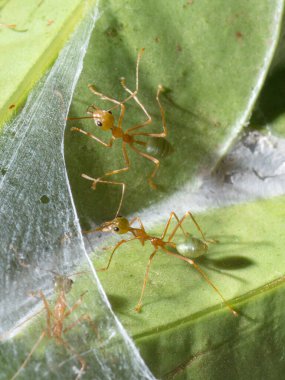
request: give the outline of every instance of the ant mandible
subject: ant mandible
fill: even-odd
[[[123,244],[138,239],[143,246],[147,240],[154,246],[154,250],[150,256],[147,266],[140,298],[134,310],[138,312],[142,310],[142,301],[148,279],[149,272],[152,261],[158,250],[160,249],[167,254],[175,257],[186,262],[194,267],[202,276],[206,281],[218,294],[225,304],[236,317],[238,313],[233,309],[225,299],[220,291],[213,283],[201,268],[196,263],[193,259],[203,255],[207,252],[209,243],[214,243],[214,240],[207,240],[201,228],[190,211],[188,211],[180,220],[174,211],[171,213],[161,237],[155,237],[147,233],[140,218],[136,217],[129,222],[127,218],[119,216],[113,220],[104,223],[95,230],[105,232],[112,231],[118,234],[132,233],[133,237],[129,239],[123,239],[117,243],[112,252],[106,267],[98,270],[101,271],[106,271],[109,267],[115,251]],[[187,217],[190,217],[199,232],[201,236],[201,239],[196,238],[186,233],[182,225]],[[185,242],[176,244],[173,239],[179,227],[181,229],[186,239]],[[164,240],[170,225],[171,221],[174,217],[177,223],[167,240]],[[131,226],[137,221],[141,228],[135,228]],[[176,249],[176,252],[169,251],[168,247]],[[184,257],[185,253],[190,257]]]
[[[116,105],[108,110],[102,110],[93,104],[87,108],[87,113],[92,116],[73,118],[68,118],[68,120],[93,119],[96,126],[101,128],[104,131],[111,131],[112,135],[108,143],[104,142],[94,135],[81,129],[73,126],[70,130],[82,133],[87,136],[92,138],[107,148],[111,148],[116,139],[122,139],[122,148],[125,165],[123,168],[108,172],[98,178],[94,178],[82,173],[82,177],[93,182],[91,187],[95,190],[97,183],[102,183],[118,185],[122,186],[122,191],[121,200],[116,215],[117,216],[121,207],[125,189],[125,184],[122,182],[107,181],[102,179],[119,173],[128,171],[130,168],[130,161],[126,147],[127,145],[139,155],[153,162],[155,167],[148,179],[149,184],[154,190],[158,187],[153,181],[161,162],[156,158],[149,154],[141,151],[134,145],[137,144],[152,149],[152,141],[148,142],[137,140],[137,136],[142,136],[162,139],[162,143],[156,146],[156,150],[161,150],[163,156],[163,152],[168,150],[169,143],[164,139],[167,135],[167,130],[164,110],[159,99],[160,94],[163,90],[162,84],[158,86],[156,97],[160,110],[162,121],[163,131],[159,133],[140,132],[139,129],[151,123],[152,119],[146,109],[137,97],[139,86],[138,74],[139,68],[139,62],[145,49],[141,49],[138,54],[136,65],[136,88],[133,92],[125,85],[125,78],[121,78],[121,85],[130,95],[121,102],[117,100],[104,95],[96,90],[93,85],[87,85],[92,93],[98,96],[103,100],[108,100]],[[124,132],[122,128],[122,124],[126,108],[124,104],[133,98],[147,116],[147,120],[142,123],[129,128]],[[120,114],[117,126],[115,126],[115,119],[111,110],[120,106]]]
[[[71,289],[73,284],[73,280],[66,276],[57,274],[54,278],[54,286],[55,290],[58,294],[53,308],[47,300],[42,291],[38,291],[38,296],[42,299],[46,313],[46,329],[41,334],[29,353],[27,357],[20,367],[10,380],[14,380],[19,375],[21,371],[27,364],[35,351],[41,342],[46,337],[53,338],[58,345],[62,345],[68,351],[77,358],[81,366],[78,375],[76,376],[76,380],[80,378],[83,373],[87,363],[63,337],[63,336],[67,331],[73,329],[78,324],[83,321],[86,321],[93,326],[93,323],[88,315],[84,314],[66,327],[63,326],[64,321],[80,306],[87,291],[81,294],[79,298],[70,309],[67,305],[66,295]]]

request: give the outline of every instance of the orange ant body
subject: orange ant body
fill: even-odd
[[[211,281],[208,277],[196,263],[193,259],[202,255],[207,252],[209,243],[214,243],[214,240],[206,240],[205,235],[192,214],[188,211],[180,220],[174,212],[171,213],[161,237],[155,237],[147,233],[140,218],[136,217],[130,222],[126,218],[119,216],[113,220],[104,223],[95,230],[105,232],[112,231],[118,234],[132,233],[134,237],[127,240],[122,240],[117,243],[112,252],[107,265],[105,268],[99,269],[101,271],[106,271],[109,267],[115,251],[123,244],[138,239],[143,246],[147,240],[154,246],[154,250],[150,256],[147,266],[141,293],[138,303],[135,308],[135,311],[139,312],[142,308],[142,300],[148,279],[149,272],[152,260],[159,249],[160,249],[167,254],[173,256],[190,264],[199,272],[206,281],[219,295],[225,304],[236,317],[238,313],[229,305],[219,290]],[[191,218],[194,224],[201,235],[201,239],[193,237],[186,233],[182,225],[187,217]],[[172,241],[179,227],[186,238],[185,242],[177,244]],[[169,228],[172,218],[176,218],[177,224],[166,241],[165,237]],[[131,227],[136,220],[139,224],[140,228]],[[175,249],[177,252],[172,252],[169,248]],[[188,257],[185,256],[187,253]]]
[[[73,355],[75,356],[80,363],[81,367],[77,376],[76,379],[80,378],[86,366],[86,362],[73,348],[67,341],[63,339],[63,335],[69,330],[75,327],[79,323],[84,320],[91,324],[93,324],[90,317],[88,315],[84,314],[72,323],[66,327],[64,327],[64,322],[81,304],[84,296],[87,292],[82,293],[78,299],[71,308],[68,307],[66,295],[72,288],[73,280],[63,275],[56,275],[54,279],[55,283],[55,289],[58,294],[53,309],[41,290],[38,294],[41,299],[42,299],[46,313],[46,329],[41,334],[29,353],[27,357],[16,373],[12,376],[11,380],[13,380],[19,375],[21,370],[25,367],[31,358],[34,352],[41,342],[46,337],[53,338],[57,344],[62,345]]]
[[[87,107],[87,113],[91,115],[87,117],[71,118],[67,120],[89,119],[93,119],[96,126],[101,128],[104,131],[110,131],[112,135],[108,143],[104,142],[94,135],[79,128],[74,127],[70,130],[83,133],[87,136],[92,138],[107,148],[111,148],[115,139],[121,139],[122,143],[122,148],[125,165],[123,168],[111,171],[98,178],[94,178],[82,173],[82,177],[93,182],[91,187],[95,190],[97,183],[113,184],[122,186],[122,194],[120,203],[116,215],[117,216],[121,207],[125,189],[125,184],[122,182],[107,181],[102,179],[119,173],[128,171],[130,168],[130,161],[126,147],[127,145],[139,155],[149,160],[154,163],[155,167],[148,179],[149,184],[154,190],[158,187],[153,181],[161,163],[158,159],[147,153],[140,151],[135,145],[140,145],[144,146],[148,149],[153,150],[152,141],[146,142],[137,140],[137,136],[143,136],[153,138],[158,138],[163,139],[164,143],[155,145],[156,150],[169,151],[168,147],[169,143],[164,139],[167,135],[167,130],[164,111],[158,97],[163,89],[161,85],[158,86],[156,98],[160,109],[162,121],[163,131],[159,133],[138,132],[140,128],[144,127],[152,122],[152,118],[143,105],[137,97],[138,89],[138,73],[139,63],[144,50],[145,49],[141,49],[137,57],[136,70],[136,88],[133,92],[126,86],[124,78],[121,78],[121,85],[130,95],[121,102],[106,96],[96,90],[92,85],[87,85],[92,93],[98,96],[103,100],[108,100],[116,105],[108,110],[103,110],[93,105]],[[147,116],[147,120],[140,124],[134,126],[123,131],[122,127],[125,111],[125,103],[133,98]],[[115,119],[111,110],[120,106],[120,114],[117,126],[115,124]]]

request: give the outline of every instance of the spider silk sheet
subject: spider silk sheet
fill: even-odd
[[[75,378],[79,373],[80,359],[85,359],[86,367],[81,377],[85,379],[154,379],[142,360],[136,348],[112,312],[85,249],[70,189],[65,166],[63,141],[66,119],[75,87],[83,66],[83,61],[91,34],[99,14],[97,6],[88,5],[87,15],[64,48],[50,71],[31,93],[23,110],[11,124],[5,126],[0,137],[0,200],[0,336],[15,335],[13,339],[8,339],[1,345],[0,353],[3,357],[0,366],[0,380],[12,377],[20,367],[45,327],[45,318],[37,331],[25,333],[25,321],[43,306],[41,299],[31,296],[31,292],[42,290],[47,297],[53,294],[53,273],[68,274],[78,270],[78,265],[85,270],[89,285],[81,303],[72,314],[67,325],[78,321],[75,328],[70,329],[64,336],[66,343],[58,346],[51,338],[41,357],[37,360],[40,349],[36,349],[26,366],[20,370],[20,378],[54,379]],[[88,306],[91,302],[95,305],[96,315],[88,315]],[[20,324],[23,332],[17,335],[14,328]],[[76,294],[71,301],[71,306],[80,298],[80,294]],[[81,321],[82,315],[87,316],[93,323]],[[14,361],[4,363],[11,353]]]

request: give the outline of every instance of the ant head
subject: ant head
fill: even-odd
[[[97,126],[103,130],[109,130],[113,128],[114,126],[114,117],[111,111],[109,111],[97,109],[97,110],[93,112],[92,116],[94,120],[96,126]]]
[[[56,292],[64,291],[62,292],[67,293],[71,290],[74,281],[66,276],[58,274],[57,273],[54,277],[54,288]]]
[[[96,229],[96,231],[110,232],[114,232],[118,234],[123,234],[127,233],[130,229],[129,223],[128,219],[125,218],[121,216],[119,216],[117,217],[111,221],[106,222]]]

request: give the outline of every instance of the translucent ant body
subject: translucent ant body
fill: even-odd
[[[46,313],[46,329],[41,334],[29,353],[27,357],[16,373],[12,376],[11,380],[13,380],[19,375],[21,371],[28,363],[36,349],[44,338],[53,338],[58,345],[64,346],[66,350],[76,357],[79,362],[81,367],[76,378],[76,380],[80,378],[83,373],[86,366],[86,362],[63,337],[66,332],[74,328],[78,324],[84,320],[93,325],[91,319],[88,315],[84,314],[66,327],[64,327],[64,321],[79,307],[83,300],[83,298],[87,291],[81,294],[79,298],[70,309],[67,305],[66,294],[72,289],[73,280],[63,275],[56,275],[54,278],[54,286],[55,290],[58,294],[53,308],[47,300],[42,291],[39,291],[38,296],[42,299]]]
[[[138,239],[143,246],[147,240],[154,246],[154,250],[150,256],[147,266],[142,289],[140,297],[135,309],[138,313],[142,308],[142,301],[148,279],[149,272],[152,261],[158,250],[160,249],[167,254],[175,257],[186,262],[194,267],[202,276],[206,281],[219,295],[225,304],[236,317],[237,313],[227,302],[217,287],[212,282],[202,269],[197,265],[193,258],[201,256],[207,252],[209,243],[216,242],[213,240],[207,240],[202,230],[192,214],[188,211],[180,220],[174,212],[171,213],[161,237],[157,237],[150,235],[146,232],[142,222],[138,216],[129,222],[126,218],[119,216],[113,220],[104,223],[95,230],[105,232],[112,231],[118,234],[132,233],[133,237],[127,240],[122,240],[117,243],[112,252],[107,265],[105,268],[99,269],[101,271],[106,271],[109,267],[115,251],[123,244]],[[201,239],[193,237],[186,233],[182,225],[187,217],[191,218],[194,224],[201,235]],[[186,238],[185,242],[177,244],[173,241],[174,236],[179,228],[180,228]],[[171,222],[174,217],[176,219],[177,223],[167,239],[166,241],[165,238]],[[135,228],[131,226],[137,221],[141,228]],[[176,252],[169,250],[174,248]]]
[[[113,184],[122,186],[122,194],[120,203],[116,215],[117,216],[121,207],[125,189],[125,184],[121,182],[108,181],[103,178],[128,171],[130,168],[130,161],[126,147],[128,146],[139,155],[149,160],[154,163],[155,167],[148,179],[149,184],[154,190],[158,187],[153,181],[161,162],[147,151],[153,151],[157,152],[162,151],[162,157],[169,149],[167,148],[170,144],[164,139],[167,135],[167,130],[164,111],[159,99],[159,95],[163,91],[163,87],[159,85],[157,91],[156,97],[160,110],[162,121],[163,131],[159,133],[140,132],[139,129],[151,123],[153,120],[143,105],[137,97],[138,89],[138,73],[139,63],[144,50],[145,49],[141,49],[137,57],[136,70],[136,88],[133,92],[126,86],[124,78],[121,78],[121,85],[130,95],[121,102],[115,99],[108,97],[97,91],[92,85],[87,85],[92,93],[98,96],[103,100],[108,100],[116,105],[108,110],[103,110],[97,107],[93,104],[87,108],[87,113],[91,115],[87,117],[71,118],[67,120],[89,119],[93,119],[96,126],[100,128],[104,131],[110,131],[112,135],[108,143],[104,142],[94,135],[79,128],[74,127],[70,130],[82,133],[87,136],[92,138],[107,148],[111,148],[116,139],[122,141],[122,149],[125,166],[122,168],[108,172],[98,178],[94,178],[82,173],[82,177],[93,182],[91,187],[95,190],[97,183]],[[134,126],[123,132],[122,125],[126,108],[124,104],[131,99],[134,99],[147,117],[147,120],[140,124]],[[143,136],[156,139],[157,138],[162,139],[162,144],[155,144],[152,139],[148,142],[137,140],[138,136]],[[115,124],[115,119],[111,110],[120,106],[120,114],[117,126]],[[140,145],[146,147],[147,152],[143,152],[134,145]]]

